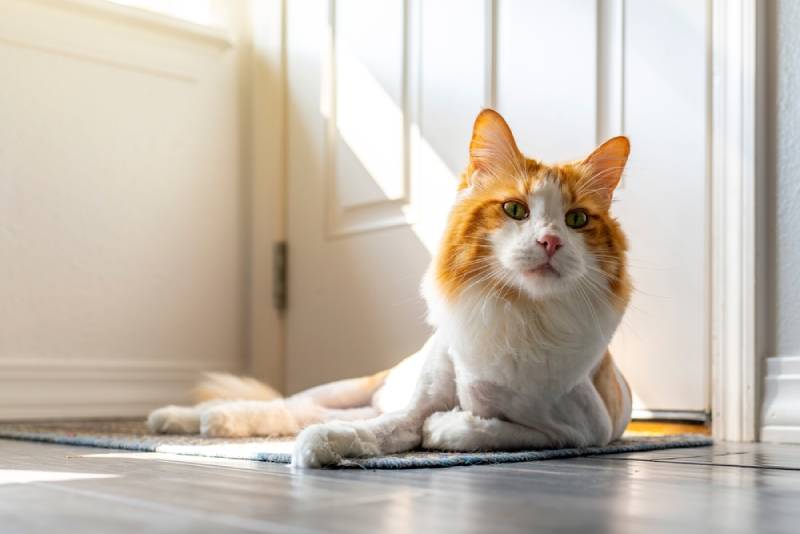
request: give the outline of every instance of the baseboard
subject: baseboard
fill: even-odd
[[[151,361],[55,360],[37,359],[28,361],[0,360],[0,420],[23,420],[67,418],[136,417],[144,416],[153,408],[167,404],[184,404],[191,401],[190,389],[204,371],[217,371],[236,372],[240,368],[228,362],[198,362],[194,363]]]
[[[769,442],[800,443],[800,356],[778,356],[767,359],[767,365],[762,416],[761,441]]]

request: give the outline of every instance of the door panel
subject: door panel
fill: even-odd
[[[513,127],[518,146],[529,155],[549,161],[572,159],[584,153],[589,153],[596,143],[597,59],[597,10],[595,0],[571,0],[555,2],[544,0],[505,0],[498,3],[497,44],[497,107]]]

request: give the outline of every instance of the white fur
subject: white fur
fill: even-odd
[[[184,434],[200,434],[211,437],[287,436],[296,434],[302,429],[310,425],[324,421],[368,419],[379,414],[378,410],[370,406],[358,406],[346,409],[327,408],[307,396],[299,395],[285,399],[277,399],[269,401],[251,400],[228,401],[224,400],[209,401],[192,407],[178,406],[168,406],[152,411],[147,420],[148,429],[155,433]],[[332,384],[337,388],[341,384]]]
[[[146,422],[149,430],[155,433],[182,434],[192,434],[199,433],[201,429],[201,422],[202,416],[205,412],[226,403],[224,400],[211,400],[191,406],[178,406],[172,405],[163,407],[155,410],[150,413]]]
[[[147,425],[150,431],[157,433],[182,434],[190,434],[199,433],[200,429],[200,410],[196,407],[190,407],[170,405],[155,410],[149,414],[147,421]]]
[[[477,451],[489,449],[502,449],[507,450],[545,447],[549,442],[548,436],[538,432],[532,432],[524,426],[494,418],[482,418],[468,411],[454,410],[454,411],[433,413],[424,423],[422,447],[428,449],[451,451]]]
[[[375,435],[362,425],[354,423],[333,422],[329,423],[310,426],[298,436],[293,457],[293,464],[298,467],[315,467],[336,464],[344,457],[357,457],[374,456],[380,454],[380,449],[378,441]]]
[[[308,417],[307,410],[320,410],[314,406],[297,406],[293,411],[287,407],[286,401],[279,399],[270,401],[247,400],[226,403],[211,407],[203,412],[201,416],[201,434],[216,437],[279,436],[296,434],[302,427],[299,421],[304,417]]]

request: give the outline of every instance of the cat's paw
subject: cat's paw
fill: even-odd
[[[486,447],[486,429],[485,420],[469,412],[461,411],[452,411],[448,412],[438,412],[431,415],[424,423],[422,435],[422,447],[426,449],[466,452],[482,450]]]
[[[292,466],[304,468],[316,468],[338,464],[342,458],[353,458],[373,456],[380,454],[378,443],[374,434],[362,426],[343,422],[331,422],[331,423],[312,425],[300,433],[296,441],[292,459]]]
[[[212,437],[248,437],[252,435],[250,422],[246,415],[225,405],[221,405],[208,408],[202,412],[200,419],[200,432],[203,436]]]
[[[150,413],[147,419],[147,426],[150,431],[154,433],[183,434],[196,434],[200,432],[200,415],[198,410],[193,407],[177,406],[172,405],[157,409]]]

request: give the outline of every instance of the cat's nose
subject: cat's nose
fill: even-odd
[[[561,240],[557,235],[548,234],[538,239],[537,241],[541,246],[545,248],[546,253],[548,257],[552,257],[556,252],[562,245]]]

